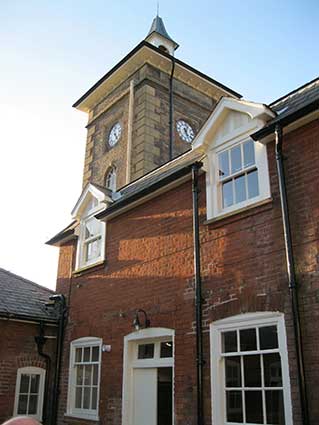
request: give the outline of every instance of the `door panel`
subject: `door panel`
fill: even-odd
[[[133,369],[133,425],[157,425],[157,369],[155,368]]]

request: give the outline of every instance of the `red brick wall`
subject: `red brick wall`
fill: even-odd
[[[146,310],[154,327],[167,327],[175,330],[175,425],[196,424],[196,374],[194,320],[192,207],[191,181],[182,185],[108,222],[106,236],[106,265],[71,278],[69,274],[71,257],[74,253],[71,243],[61,250],[57,290],[69,295],[70,313],[65,342],[62,390],[59,414],[60,424],[77,422],[63,416],[66,411],[66,403],[70,341],[83,336],[102,337],[104,344],[112,344],[112,352],[102,354],[102,370],[100,404],[101,424],[121,425],[123,337],[132,331],[133,312],[138,307]],[[294,424],[301,425],[290,299],[287,281],[281,215],[273,142],[268,147],[272,200],[268,203],[207,225],[205,207],[205,179],[201,177],[200,212],[200,229],[204,304],[203,313],[205,366],[205,405],[206,423],[211,424],[209,352],[209,325],[212,321],[239,313],[261,311],[279,311],[285,314],[288,344]],[[316,388],[319,381],[319,372],[317,367],[319,339],[315,319],[318,315],[318,232],[319,196],[315,186],[318,179],[318,123],[313,123],[284,137],[289,201],[298,279],[300,286],[300,298],[308,387],[313,389],[309,392],[311,419],[311,425],[319,422],[319,407]]]
[[[46,368],[44,359],[38,355],[37,347],[33,338],[39,334],[39,326],[35,324],[30,324],[16,321],[0,320],[0,333],[1,337],[0,350],[0,423],[13,416],[17,370],[22,367],[32,366],[37,367]],[[54,364],[55,340],[50,339],[45,343],[43,351],[51,356],[53,360],[53,368]],[[45,335],[54,335],[55,331],[52,327],[45,327]]]

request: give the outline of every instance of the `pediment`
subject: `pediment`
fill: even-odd
[[[89,214],[89,213],[98,212],[106,208],[107,205],[113,202],[110,190],[101,187],[93,184],[92,183],[88,183],[83,190],[78,200],[73,209],[71,214],[73,219],[79,219]]]
[[[192,147],[194,149],[201,148],[206,151],[221,144],[245,134],[250,135],[256,128],[263,127],[268,120],[272,119],[275,115],[267,106],[263,104],[223,97],[220,101],[194,140]]]

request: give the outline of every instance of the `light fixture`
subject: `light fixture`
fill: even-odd
[[[140,330],[142,328],[148,328],[150,325],[150,321],[147,316],[146,312],[142,309],[137,309],[135,313],[135,316],[132,324],[136,331]],[[140,321],[139,314],[139,313],[143,313],[144,315],[144,326],[142,326]]]

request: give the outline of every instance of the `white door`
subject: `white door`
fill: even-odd
[[[133,370],[133,425],[157,425],[157,368],[137,368]]]

